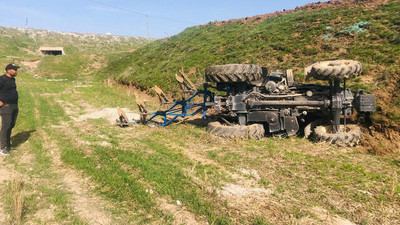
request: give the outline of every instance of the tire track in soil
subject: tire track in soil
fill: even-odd
[[[7,218],[4,211],[3,207],[3,203],[1,201],[0,203],[0,224],[6,224]]]
[[[165,199],[167,198],[160,197],[156,199],[159,204],[159,207],[164,211],[171,214],[173,216],[174,220],[172,224],[175,225],[185,224],[186,225],[206,225],[210,224],[206,221],[206,219],[191,212],[186,209],[186,207],[175,204],[170,203]]]
[[[158,203],[158,208],[167,213],[171,214],[175,220],[171,223],[175,225],[182,224],[208,224],[205,218],[189,211],[185,206],[180,205],[173,203],[172,204],[170,199],[169,201],[167,197],[160,196],[156,198],[156,202]],[[76,140],[77,143],[80,143],[79,136],[72,132],[72,129],[66,129],[62,130],[63,134],[68,136],[70,140]],[[79,128],[83,130],[87,128],[87,126],[83,126],[86,128],[82,128],[80,125]],[[59,157],[55,157],[59,159],[58,163],[62,163]],[[67,125],[63,126],[67,128]],[[87,152],[90,154],[90,151]],[[71,125],[75,127],[77,126]]]
[[[9,165],[7,165],[5,157],[8,157],[6,156],[0,156],[0,195],[1,199],[0,204],[0,224],[6,224],[7,221],[9,216],[5,212],[3,200],[4,200],[5,188],[5,182],[13,180],[12,179],[14,170],[16,174],[16,171]]]
[[[168,197],[158,196],[156,200],[159,209],[163,211],[172,215],[174,220],[171,224],[177,225],[180,224],[196,225],[209,224],[205,218],[194,213],[189,210],[184,206],[177,204],[171,202]],[[62,169],[58,169],[61,173],[66,174],[72,171],[72,174],[68,174],[68,177],[64,176],[64,183],[68,186],[68,190],[73,192],[78,195],[87,195],[89,191],[84,189],[78,188],[80,183],[85,183],[85,181],[81,181],[82,177],[77,175],[76,171],[70,170],[64,168]],[[59,149],[55,143],[50,141],[45,141],[50,144],[49,148],[53,149],[52,158],[53,162],[59,167],[62,167],[62,162]],[[79,136],[70,129],[63,129],[61,132],[62,134],[68,136],[72,140],[76,140],[76,143],[80,143]],[[75,112],[75,108],[71,108],[64,104],[61,104],[64,109],[71,118],[78,112]],[[72,123],[67,123],[61,126],[65,128],[69,126],[76,127],[83,129],[82,125],[75,126],[79,123],[82,124],[82,121],[77,121],[72,118]],[[94,109],[89,103],[85,102],[80,102],[81,105],[85,105],[86,111],[93,113]],[[97,201],[101,201],[98,197],[97,199],[85,200],[86,202],[91,201],[95,202],[86,205],[90,206],[95,205],[106,205],[106,203],[94,203]],[[110,220],[108,216],[104,216],[108,212],[103,212],[103,217],[107,222],[110,221],[111,222],[107,224],[115,224],[115,221]],[[88,115],[79,115],[83,118]],[[105,224],[97,222],[92,224]],[[93,217],[90,215],[86,215],[86,217]],[[92,150],[88,150],[89,155]],[[84,134],[86,132],[84,128],[83,130]],[[75,204],[80,202],[79,199]],[[85,205],[85,202],[81,202],[81,203]],[[96,220],[99,217],[95,216]],[[115,114],[117,118],[117,114],[115,113]],[[79,214],[81,217],[83,216]],[[96,215],[97,213],[93,214]]]
[[[61,159],[61,151],[55,142],[49,138],[45,133],[41,136],[45,137],[43,142],[47,144],[44,147],[48,149],[50,159],[53,163],[52,171],[59,176],[63,184],[64,189],[71,193],[71,202],[73,210],[81,218],[88,222],[88,224],[102,224],[100,225],[116,224],[111,214],[107,209],[113,208],[108,202],[93,194],[89,182],[89,178],[83,178],[76,170],[65,167]]]
[[[111,213],[105,210],[111,208],[108,203],[108,202],[93,194],[90,187],[88,179],[84,179],[77,171],[69,168],[64,165],[61,159],[61,151],[58,147],[56,142],[50,138],[52,136],[41,129],[37,131],[43,139],[43,148],[47,150],[48,154],[47,154],[52,163],[51,171],[56,174],[57,174],[63,186],[57,188],[63,189],[70,193],[71,195],[69,202],[72,206],[73,211],[82,219],[86,221],[89,224],[102,224],[100,225],[116,224],[112,217]],[[40,112],[35,106],[35,117],[38,121],[40,117]]]
[[[7,220],[8,222],[11,216],[6,213],[4,206],[4,202],[6,187],[6,182],[13,182],[13,180],[19,177],[21,177],[23,181],[24,182],[28,182],[30,183],[31,181],[27,176],[22,174],[16,170],[14,165],[10,163],[8,163],[6,157],[14,157],[12,156],[0,156],[0,224],[7,224]],[[32,164],[31,159],[30,161],[31,157],[28,153],[24,152],[20,154],[14,151],[10,154],[16,155],[17,153],[17,157],[13,159],[19,160],[18,161],[18,163],[28,164],[28,165]]]
[[[268,213],[270,214],[274,207],[272,206],[273,199],[272,195],[275,188],[267,189],[259,185],[260,177],[257,170],[249,170],[242,168],[237,168],[236,171],[232,171],[223,165],[209,158],[203,154],[205,152],[204,148],[200,153],[192,144],[188,144],[188,146],[184,147],[173,145],[170,147],[181,149],[183,154],[191,160],[191,161],[206,165],[208,164],[217,167],[219,171],[225,173],[233,179],[232,183],[227,182],[222,184],[222,189],[216,188],[192,175],[192,171],[186,171],[189,176],[193,179],[195,183],[203,188],[210,193],[216,192],[219,199],[226,202],[229,214],[234,223],[240,223],[240,219],[245,217],[250,218]]]

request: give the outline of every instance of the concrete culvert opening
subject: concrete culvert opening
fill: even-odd
[[[63,47],[40,47],[39,50],[43,55],[51,55],[55,56],[60,55],[65,55],[65,53]]]

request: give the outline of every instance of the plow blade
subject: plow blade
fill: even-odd
[[[196,67],[194,67],[190,68],[188,74],[185,74],[183,66],[179,71],[185,80],[189,83],[190,89],[197,91],[198,90],[197,88],[189,78],[189,75],[196,73]]]
[[[144,124],[145,123],[148,112],[148,111],[145,104],[143,100],[142,100],[137,96],[135,96],[135,99],[139,109],[140,113],[140,123]]]
[[[179,76],[180,75],[175,74],[175,77],[179,84],[184,84],[184,78]]]
[[[156,85],[153,87],[154,92],[155,91],[156,92],[161,104],[166,104],[170,103],[170,101],[162,90]]]
[[[118,115],[119,117],[119,121],[117,118],[117,124],[122,127],[128,126],[130,125],[128,117],[126,115],[125,111],[122,109],[118,107],[117,110]]]

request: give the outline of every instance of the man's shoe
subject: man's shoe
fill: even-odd
[[[10,155],[10,152],[6,149],[0,149],[0,155],[2,155],[6,156]]]

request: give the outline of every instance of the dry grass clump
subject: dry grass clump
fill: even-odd
[[[25,194],[23,190],[23,183],[20,177],[16,177],[12,182],[11,187],[11,194],[13,198],[13,209],[15,221],[15,224],[19,225],[22,221],[24,210],[24,202]]]

